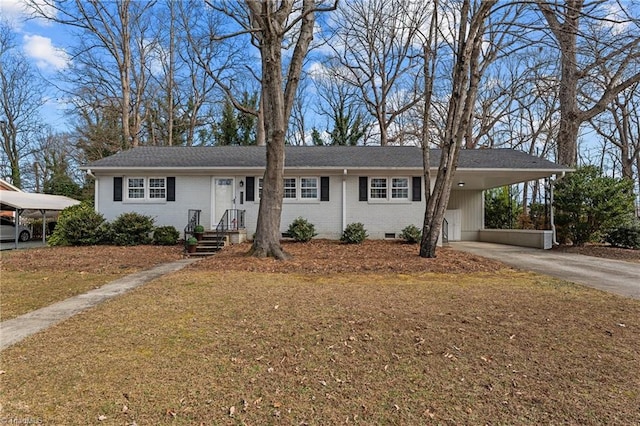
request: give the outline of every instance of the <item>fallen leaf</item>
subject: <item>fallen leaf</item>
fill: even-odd
[[[103,415],[99,415],[101,416],[98,416],[98,420],[101,421],[103,421],[107,419],[107,416]]]

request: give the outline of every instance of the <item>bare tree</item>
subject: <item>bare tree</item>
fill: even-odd
[[[425,62],[424,69],[426,93],[425,98],[430,101],[432,91],[435,66],[441,54],[438,50],[435,29],[441,29],[442,22],[439,18],[444,15],[457,18],[457,32],[450,34],[455,36],[451,44],[452,84],[447,110],[447,116],[443,136],[440,162],[433,186],[431,191],[430,160],[429,150],[431,137],[429,111],[430,104],[425,105],[423,139],[423,158],[425,185],[424,191],[426,203],[419,256],[430,258],[436,257],[436,249],[446,208],[448,202],[462,144],[472,125],[472,114],[476,102],[477,92],[482,75],[483,43],[488,20],[498,0],[483,0],[472,5],[470,0],[462,0],[460,10],[439,10],[440,4],[436,0],[432,11],[431,30],[424,43],[424,54]]]
[[[41,127],[38,118],[39,109],[44,103],[43,93],[44,87],[40,78],[17,49],[14,43],[10,27],[0,21],[0,131],[2,152],[6,158],[8,165],[8,174],[3,170],[10,178],[13,185],[19,188],[24,186],[23,177],[21,173],[21,163],[32,152],[31,140]]]
[[[250,27],[252,34],[259,42],[262,70],[262,107],[265,115],[270,120],[264,120],[267,146],[267,162],[255,236],[251,252],[254,256],[261,257],[270,256],[283,259],[289,256],[282,250],[280,243],[280,227],[283,193],[284,151],[286,130],[297,89],[304,59],[312,39],[316,12],[328,10],[333,7],[323,7],[312,0],[303,0],[302,3],[292,0],[281,0],[278,6],[270,1],[245,0],[250,13]],[[284,40],[292,31],[296,31],[295,42],[286,75],[283,75],[282,49]]]
[[[330,45],[333,49],[333,58],[342,67],[342,71],[335,75],[359,90],[362,101],[370,115],[377,121],[380,144],[384,146],[402,138],[402,130],[392,128],[397,119],[415,106],[420,100],[419,80],[420,64],[420,44],[417,38],[420,31],[428,19],[427,8],[428,3],[421,0],[355,0],[342,3],[340,9],[341,15],[331,30],[332,37]]]
[[[151,23],[149,11],[155,3],[148,0],[139,1],[119,0],[112,2],[104,2],[97,0],[27,0],[35,15],[78,30],[78,45],[73,47],[74,66],[71,70],[73,81],[100,93],[106,98],[119,100],[122,125],[121,129],[126,146],[137,146],[140,142],[140,133],[144,119],[145,91],[149,78],[149,58],[151,42]]]
[[[619,169],[621,176],[633,181],[636,175],[633,170],[640,161],[640,84],[636,84],[618,95],[603,114],[591,120],[592,127],[600,137],[614,148],[614,157],[619,165]],[[638,183],[640,186],[640,170],[638,170]]]
[[[312,76],[318,98],[315,107],[316,114],[326,117],[327,131],[331,138],[331,145],[357,145],[361,143],[366,143],[366,130],[372,126],[364,119],[367,114],[360,100],[359,89],[347,83],[340,75],[342,69],[339,63],[330,63],[326,66],[313,71]]]
[[[559,50],[561,63],[559,90],[560,114],[560,125],[557,142],[557,161],[563,165],[574,166],[577,160],[577,142],[581,125],[604,111],[618,94],[640,81],[640,42],[638,16],[631,16],[632,11],[631,2],[614,2],[603,0],[567,0],[563,2],[551,2],[544,0],[536,0],[537,6],[545,20]],[[613,78],[601,81],[596,85],[590,84],[593,76],[603,66],[608,69]],[[627,77],[622,78],[628,70]]]

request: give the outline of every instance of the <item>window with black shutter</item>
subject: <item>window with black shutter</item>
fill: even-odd
[[[359,177],[359,201],[367,201],[368,199],[368,179],[365,175],[365,177],[360,176],[362,177]]]
[[[123,178],[121,177],[114,177],[113,182],[113,201],[122,201],[123,199]]]
[[[422,178],[418,176],[414,176],[412,179],[412,201],[421,201],[422,190],[421,186]]]
[[[320,178],[321,182],[320,183],[320,201],[330,201],[329,198],[329,176],[325,176]]]
[[[246,196],[245,198],[247,202],[251,202],[255,201],[255,177],[249,176],[248,175],[245,179],[246,183]]]

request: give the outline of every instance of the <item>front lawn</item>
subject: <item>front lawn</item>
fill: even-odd
[[[0,267],[0,319],[4,321],[79,294],[83,293],[126,275],[166,262],[182,258],[182,246],[148,246],[123,247],[109,246],[94,246],[92,247],[50,247],[2,252]]]
[[[214,270],[203,262],[139,288],[2,351],[2,418],[35,419],[47,424],[105,424],[109,425],[318,424],[638,424],[640,418],[640,302],[537,275],[509,270],[455,274],[415,272],[305,273],[273,273]]]

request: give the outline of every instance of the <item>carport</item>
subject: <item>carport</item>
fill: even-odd
[[[68,207],[81,203],[74,199],[65,196],[44,194],[29,193],[5,190],[0,190],[0,210],[15,211],[16,213],[15,220],[16,228],[14,244],[16,249],[18,247],[19,231],[19,223],[20,217],[25,211],[30,210],[37,211],[42,214],[43,222],[42,238],[44,244],[46,231],[45,227],[46,211],[60,211]]]

